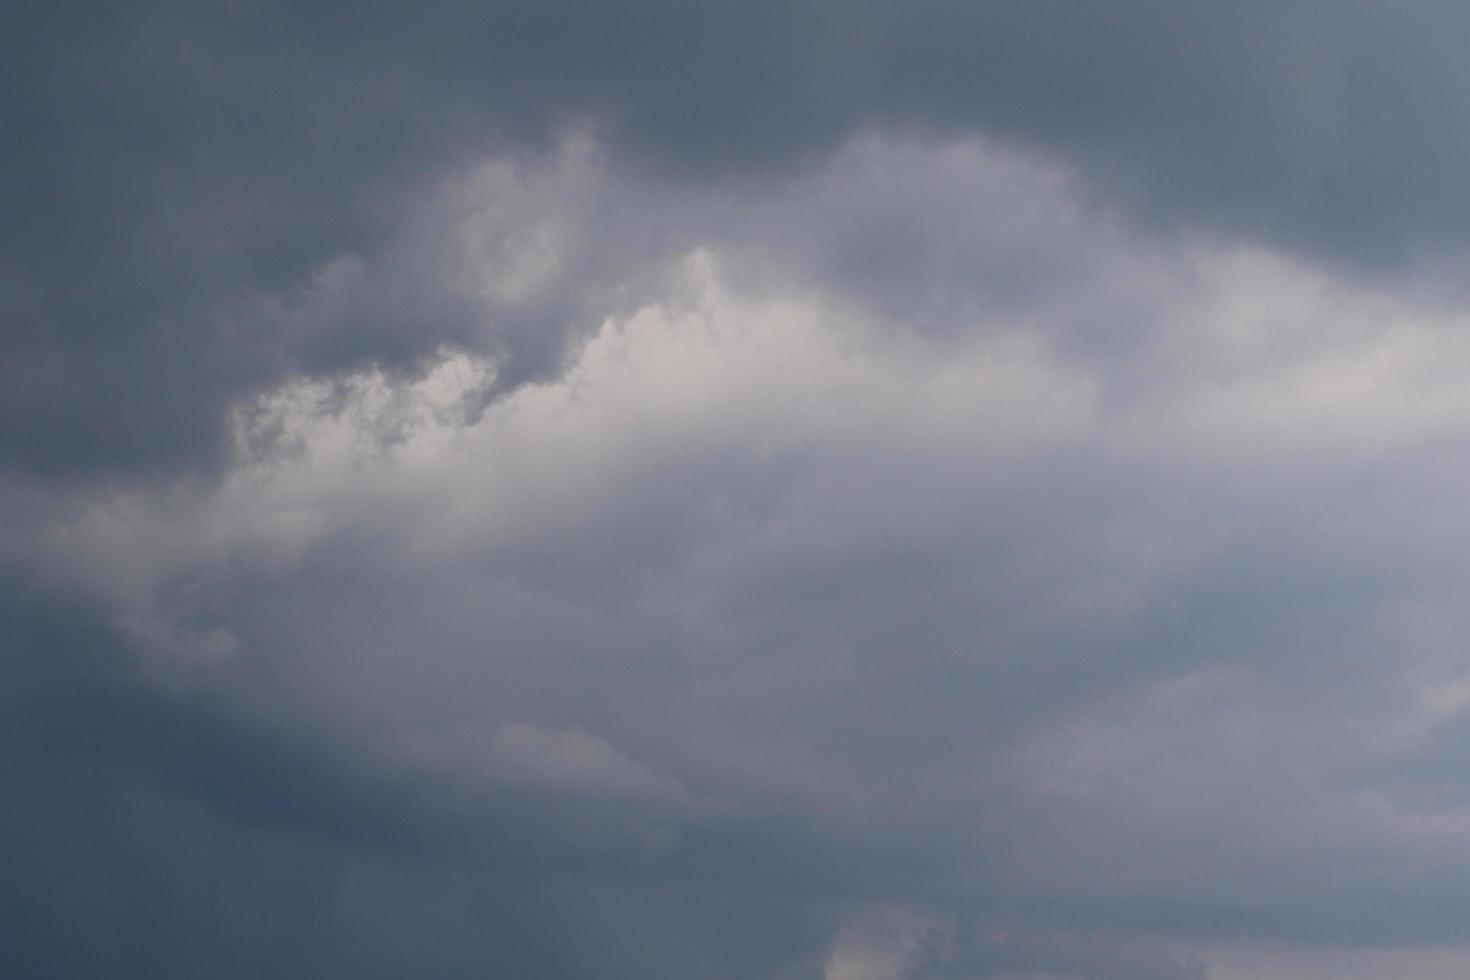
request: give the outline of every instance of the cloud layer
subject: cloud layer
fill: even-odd
[[[1390,18],[1371,5],[1138,5],[797,3],[699,7],[645,4],[432,5],[411,23],[385,6],[277,10],[265,5],[33,13],[10,41],[2,96],[18,149],[5,164],[0,403],[0,611],[13,642],[0,660],[0,763],[16,804],[6,813],[0,947],[25,976],[989,978],[1208,979],[1447,975],[1463,969],[1467,874],[1465,537],[1466,309],[1452,274],[1466,234],[1456,9],[1429,3]]]
[[[423,196],[478,155],[544,147],[569,125],[591,127],[620,161],[664,180],[750,184],[817,165],[854,133],[876,125],[952,137],[973,132],[1057,154],[1079,167],[1085,186],[1155,225],[1199,224],[1269,239],[1369,270],[1463,249],[1468,223],[1457,176],[1465,169],[1463,11],[1446,2],[1391,13],[1372,3],[1132,4],[1125,13],[1050,2],[714,4],[557,2],[421,5],[409,23],[392,5],[148,4],[123,10],[66,3],[26,12],[8,34],[3,108],[13,149],[4,162],[5,423],[0,456],[8,465],[64,473],[178,468],[219,447],[220,418],[232,400],[299,372],[350,370],[370,363],[411,367],[445,341],[513,353],[519,377],[554,373],[566,338],[581,329],[575,295],[488,311],[436,291],[395,293],[389,306],[325,310],[307,323],[258,298],[286,299],[332,267],[341,276],[403,259],[386,245]]]

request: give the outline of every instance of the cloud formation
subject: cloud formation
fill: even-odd
[[[387,244],[425,195],[485,152],[538,153],[569,125],[587,127],[626,165],[682,183],[750,185],[815,166],[862,129],[891,127],[950,137],[975,132],[1058,156],[1097,194],[1162,227],[1200,223],[1373,268],[1463,249],[1468,220],[1457,178],[1467,165],[1458,5],[1430,2],[1392,13],[1378,5],[1141,3],[1119,12],[1051,2],[714,4],[553,2],[427,3],[408,21],[392,5],[154,4],[117,9],[72,2],[24,12],[7,36],[3,110],[13,150],[4,163],[5,410],[0,455],[7,465],[63,473],[176,469],[219,447],[220,421],[230,402],[302,372],[328,372],[373,364],[410,369],[447,342],[510,354],[521,377],[553,375],[567,341],[589,327],[577,314],[586,284],[489,310],[435,283],[380,283],[384,267],[413,261]],[[295,309],[290,300],[325,276],[369,278],[374,301],[362,307]],[[882,262],[883,242],[853,246]]]
[[[1454,972],[1466,906],[1464,523],[1466,307],[1448,270],[1464,247],[1454,8],[1427,4],[1390,19],[1372,5],[823,4],[565,4],[430,5],[410,24],[388,7],[55,8],[9,38],[2,98],[20,149],[5,163],[0,458],[3,769],[17,803],[6,815],[0,939],[17,971],[36,977],[234,975],[1228,980]]]

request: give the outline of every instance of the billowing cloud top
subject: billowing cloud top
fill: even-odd
[[[0,262],[0,617],[0,769],[7,777],[0,952],[17,977],[194,976],[1214,980],[1469,976],[1470,833],[1465,479],[1470,306],[1454,272],[1470,241],[1467,16],[1454,4],[1317,3],[553,2],[534,3],[30,5],[0,40]]]

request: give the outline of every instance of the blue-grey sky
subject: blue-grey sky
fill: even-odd
[[[473,977],[806,980],[1336,980],[1470,976],[1470,530],[1462,489],[1470,475],[1470,298],[1459,271],[1470,248],[1470,17],[1455,3],[670,2],[661,0],[280,4],[30,4],[0,43],[0,616],[9,639],[0,655],[0,973],[31,978]]]

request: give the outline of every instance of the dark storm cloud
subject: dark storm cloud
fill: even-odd
[[[380,250],[407,210],[443,176],[489,147],[541,141],[567,124],[590,124],[635,167],[682,180],[747,180],[813,160],[860,126],[911,126],[927,132],[980,132],[1057,152],[1097,187],[1158,222],[1203,222],[1359,261],[1399,261],[1414,250],[1462,246],[1470,219],[1460,187],[1470,156],[1458,95],[1470,80],[1455,44],[1465,20],[1454,5],[1133,3],[1123,7],[1053,3],[597,3],[560,0],[550,3],[427,3],[409,14],[393,4],[313,5],[41,4],[16,13],[5,32],[0,110],[6,128],[0,290],[4,343],[0,452],[8,465],[54,472],[146,468],[200,458],[218,446],[220,408],[232,398],[296,372],[328,372],[369,362],[409,368],[446,341],[507,357],[506,382],[555,371],[568,333],[589,326],[574,299],[494,312],[415,294],[315,322],[240,311],[240,298],[288,292],[333,258],[357,256],[376,280],[398,276]]]
[[[523,976],[599,976],[610,962],[616,976],[768,976],[771,960],[808,954],[826,939],[825,925],[807,911],[720,893],[753,872],[730,854],[746,850],[774,862],[784,847],[797,866],[820,867],[780,834],[712,842],[716,866],[696,856],[686,869],[548,835],[545,812],[533,813],[525,801],[450,800],[435,784],[368,771],[310,738],[290,737],[220,706],[161,691],[141,676],[115,634],[84,612],[46,600],[12,580],[3,607],[5,738],[0,758],[8,803],[1,821],[6,869],[0,942],[6,970],[32,977],[250,976],[313,973],[325,976],[463,976],[504,969]],[[722,918],[743,919],[756,940],[713,952],[703,931]],[[580,925],[592,932],[568,950],[557,933]],[[675,925],[697,932],[687,944],[670,941]]]
[[[721,820],[679,831],[676,846],[652,852],[617,827],[621,815],[593,801],[527,792],[465,795],[435,777],[408,777],[364,766],[340,747],[242,715],[237,706],[165,689],[145,676],[125,643],[95,616],[9,578],[0,618],[9,645],[0,667],[5,712],[0,764],[9,806],[0,820],[7,883],[0,893],[0,946],[7,970],[38,978],[280,975],[465,977],[504,971],[519,976],[814,977],[842,906],[925,872],[916,854],[831,838],[817,828],[786,820]]]

